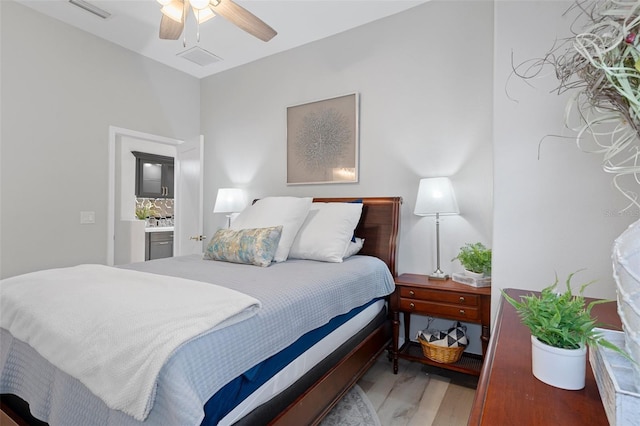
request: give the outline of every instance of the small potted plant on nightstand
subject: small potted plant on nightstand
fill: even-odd
[[[474,278],[491,277],[492,251],[481,243],[477,242],[478,243],[468,243],[463,246],[456,257],[451,260],[459,260],[461,264],[464,268],[467,275]]]
[[[543,382],[558,388],[570,390],[579,390],[585,387],[586,345],[599,345],[613,350],[629,358],[622,350],[605,339],[597,329],[596,319],[592,318],[591,311],[594,305],[610,301],[608,300],[595,300],[585,306],[583,290],[594,281],[582,285],[577,295],[572,294],[570,281],[575,273],[568,275],[565,293],[557,293],[558,278],[551,286],[544,288],[539,295],[522,295],[519,302],[501,290],[503,297],[515,308],[523,323],[531,331],[532,353],[532,369],[534,376]]]

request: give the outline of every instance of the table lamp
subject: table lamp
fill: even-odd
[[[452,215],[459,214],[459,210],[451,182],[448,177],[438,177],[434,178],[424,178],[420,180],[414,214],[420,216],[436,216],[436,257],[437,261],[436,269],[429,277],[429,279],[438,280],[445,280],[450,277],[440,269],[440,246],[439,227],[440,215]]]
[[[230,228],[231,218],[232,214],[242,211],[246,204],[246,202],[243,190],[238,188],[220,188],[218,190],[213,212],[214,213],[226,213],[227,221],[227,228]]]

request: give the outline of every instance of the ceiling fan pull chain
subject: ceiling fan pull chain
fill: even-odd
[[[200,41],[200,10],[198,10],[197,12],[196,23],[197,27],[196,36],[196,40],[198,44]]]
[[[182,9],[183,14],[182,21],[184,26],[186,27],[186,21],[188,13],[189,4],[189,0],[184,0],[183,5],[183,11]],[[183,47],[186,47],[186,31],[183,31]]]

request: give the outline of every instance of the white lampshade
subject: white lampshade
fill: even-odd
[[[245,195],[243,190],[238,188],[220,188],[217,193],[217,196],[213,212],[216,213],[234,213],[242,211],[246,205]]]
[[[450,215],[459,214],[459,210],[451,182],[448,177],[439,177],[435,178],[423,178],[420,181],[414,212],[415,215],[422,216],[430,216],[438,214],[443,215]]]

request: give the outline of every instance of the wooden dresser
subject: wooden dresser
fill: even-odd
[[[480,378],[468,425],[504,426],[515,425],[538,425],[589,426],[609,425],[591,367],[587,360],[586,385],[584,389],[577,391],[562,390],[543,383],[534,377],[531,370],[531,353],[530,332],[521,322],[514,308],[501,297],[497,318]],[[621,330],[621,323],[616,311],[616,302],[595,305],[592,312],[599,322],[607,324],[613,329]],[[517,299],[522,295],[531,292],[509,289],[506,293]]]

